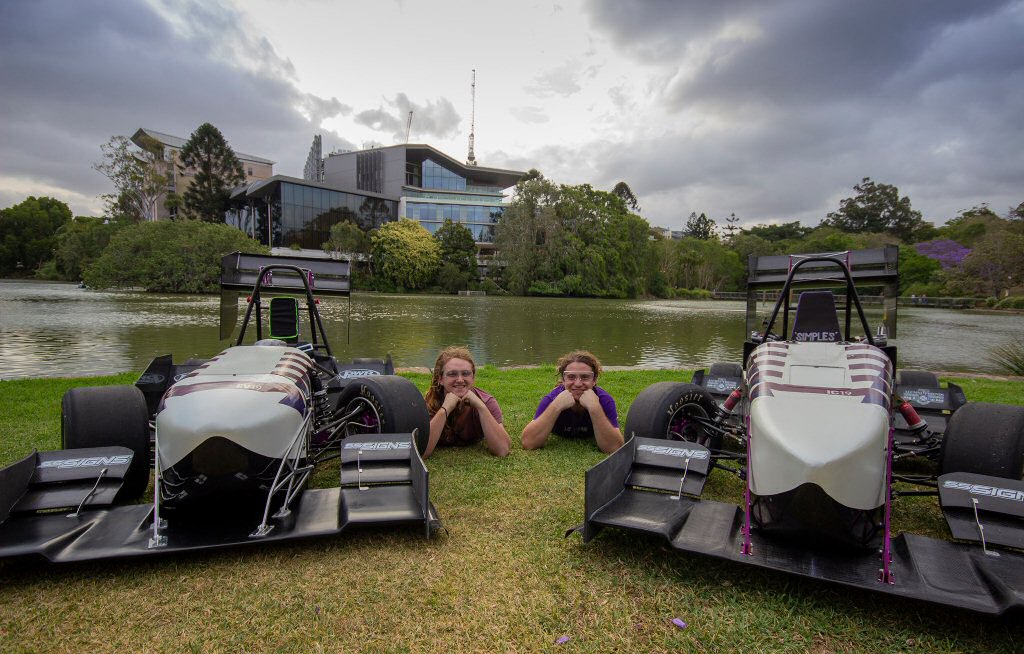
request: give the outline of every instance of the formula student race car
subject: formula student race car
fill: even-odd
[[[642,391],[630,408],[626,422],[627,444],[586,473],[584,541],[591,541],[604,526],[657,534],[679,549],[852,586],[993,614],[1024,608],[1024,552],[1024,487],[1024,407],[954,401],[940,434],[927,428],[911,404],[899,398],[893,376],[897,349],[887,343],[886,329],[873,334],[853,281],[892,288],[896,277],[896,249],[889,248],[819,255],[750,258],[750,278],[758,283],[774,277],[785,281],[763,331],[751,333],[739,371],[727,364],[712,367],[706,378],[721,379],[721,406],[706,385],[660,382]],[[955,542],[892,532],[892,499],[899,495],[936,494]],[[741,505],[699,499],[712,468],[734,473],[745,483]],[[899,475],[892,467],[899,455],[926,455],[937,460],[937,476]],[[845,321],[841,328],[832,289],[845,286]],[[916,378],[909,386],[928,383],[929,393],[949,399],[957,389],[936,389],[931,379]],[[801,293],[790,332],[790,292],[799,287],[819,289]],[[895,490],[895,482],[914,484],[926,490]],[[902,444],[896,437],[897,426],[905,432]],[[852,331],[855,316],[861,334]],[[901,427],[893,413],[905,417]]]
[[[424,400],[412,382],[393,375],[391,360],[360,359],[341,365],[332,354],[313,293],[326,296],[349,296],[349,262],[297,257],[272,257],[234,253],[222,259],[222,336],[233,332],[239,291],[249,291],[245,318],[235,344],[212,358],[175,364],[169,355],[155,359],[134,386],[72,388],[62,400],[62,450],[34,453],[0,470],[0,557],[37,555],[56,562],[132,556],[335,534],[356,525],[422,525],[428,537],[441,523],[428,495],[428,473],[419,454],[428,438],[429,420]],[[335,460],[338,487],[307,489],[316,467]],[[154,467],[152,503],[135,504],[150,482],[150,467]],[[307,340],[302,335],[301,304],[305,305]],[[254,327],[255,343],[244,344],[248,327]]]

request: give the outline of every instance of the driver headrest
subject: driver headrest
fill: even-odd
[[[840,329],[833,292],[829,291],[805,291],[800,295],[797,308],[792,335],[792,340],[800,342],[838,342],[842,340],[842,333]]]

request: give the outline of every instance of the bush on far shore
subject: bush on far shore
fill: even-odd
[[[232,226],[190,220],[146,222],[125,228],[115,234],[101,256],[84,271],[83,280],[90,288],[140,288],[155,292],[214,292],[219,288],[220,260],[223,255],[236,251],[259,254],[268,254],[269,250]]]

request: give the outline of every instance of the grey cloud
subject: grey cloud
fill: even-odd
[[[589,4],[592,22],[650,74],[649,88],[675,120],[657,139],[633,140],[588,150],[587,157],[600,162],[594,182],[608,184],[625,177],[653,221],[679,227],[690,211],[706,211],[720,220],[733,211],[746,222],[798,220],[815,225],[864,176],[896,185],[928,219],[940,223],[954,216],[956,211],[984,201],[1001,209],[1021,201],[1020,179],[1024,179],[1024,135],[1019,128],[1024,101],[1024,2],[887,2],[653,2],[628,5],[601,0]]]
[[[412,135],[414,139],[421,140],[425,137],[435,137],[441,139],[446,139],[458,134],[461,118],[450,100],[443,98],[421,104],[412,102],[405,93],[398,93],[393,100],[385,100],[387,108],[382,107],[362,111],[355,114],[354,121],[376,131],[388,132],[397,140],[404,141],[409,111],[413,111]]]
[[[579,82],[579,67],[576,62],[570,61],[557,68],[548,71],[534,78],[535,84],[523,88],[526,92],[539,98],[547,98],[557,96],[567,97],[579,92],[582,88]]]
[[[299,175],[317,123],[305,119],[295,108],[302,106],[314,120],[347,111],[339,101],[302,94],[289,76],[293,70],[290,63],[277,55],[265,39],[247,37],[241,18],[227,9],[188,4],[189,18],[171,20],[145,3],[109,3],[98,0],[83,0],[72,3],[43,0],[0,4],[0,146],[5,154],[0,165],[0,177],[32,179],[39,185],[91,197],[110,191],[107,180],[90,168],[100,157],[99,146],[113,135],[130,135],[141,125],[186,138],[198,125],[208,121],[219,127],[236,150],[276,160],[275,173]],[[17,190],[2,189],[0,197],[7,205],[21,200]],[[99,203],[72,203],[76,213],[93,210]],[[227,49],[246,60],[220,58]],[[177,4],[167,12],[182,9]]]
[[[336,98],[325,99],[315,95],[306,93],[302,97],[301,106],[304,113],[308,114],[310,122],[314,125],[319,125],[325,120],[332,117],[340,115],[344,116],[349,115],[352,111],[351,107],[342,103]]]
[[[531,106],[521,106],[517,107],[509,107],[508,110],[510,114],[523,123],[532,124],[544,123],[549,122],[550,119],[546,112],[541,107]]]
[[[949,0],[929,2],[891,2],[885,1],[808,3],[798,0],[770,3],[742,0],[709,3],[692,0],[685,2],[616,3],[609,0],[596,0],[588,6],[593,23],[631,55],[644,62],[678,68],[682,74],[666,92],[666,99],[671,105],[714,104],[752,100],[782,105],[813,100],[868,96],[907,89],[888,89],[887,85],[925,58],[934,58],[950,40],[950,31],[1013,9],[1011,1],[976,3]],[[1020,63],[1020,40],[1002,39],[1003,53]],[[969,54],[956,68],[962,69],[971,58]],[[985,56],[983,68],[992,60]]]

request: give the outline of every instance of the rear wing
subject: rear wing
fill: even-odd
[[[261,294],[274,295],[302,296],[307,298],[311,321],[319,323],[319,316],[314,316],[315,310],[313,295],[344,297],[351,295],[350,261],[313,257],[260,255],[235,252],[221,258],[220,337],[222,341],[230,337],[238,318],[238,298],[243,293],[251,295],[250,309],[246,314],[247,322],[253,302],[259,307]],[[262,328],[257,324],[258,337],[262,339]]]
[[[846,266],[854,283],[858,286],[882,287],[883,319],[888,337],[895,338],[897,330],[898,264],[898,246],[890,245],[880,248],[848,251],[844,252],[790,255],[750,256],[748,262],[746,329],[747,334],[759,330],[757,311],[757,302],[762,292],[782,289],[794,265],[811,257],[820,261],[807,261],[794,272],[790,288],[833,288],[846,286],[847,279],[843,270],[825,259],[842,261]]]
[[[318,295],[329,296],[350,296],[350,264],[348,260],[293,256],[276,256],[249,254],[235,252],[222,257],[220,285],[222,291],[250,292],[254,288],[262,270],[268,266],[293,266],[304,271],[309,288]],[[298,275],[289,270],[275,270],[263,280],[262,288],[265,293],[305,295],[306,286]]]

